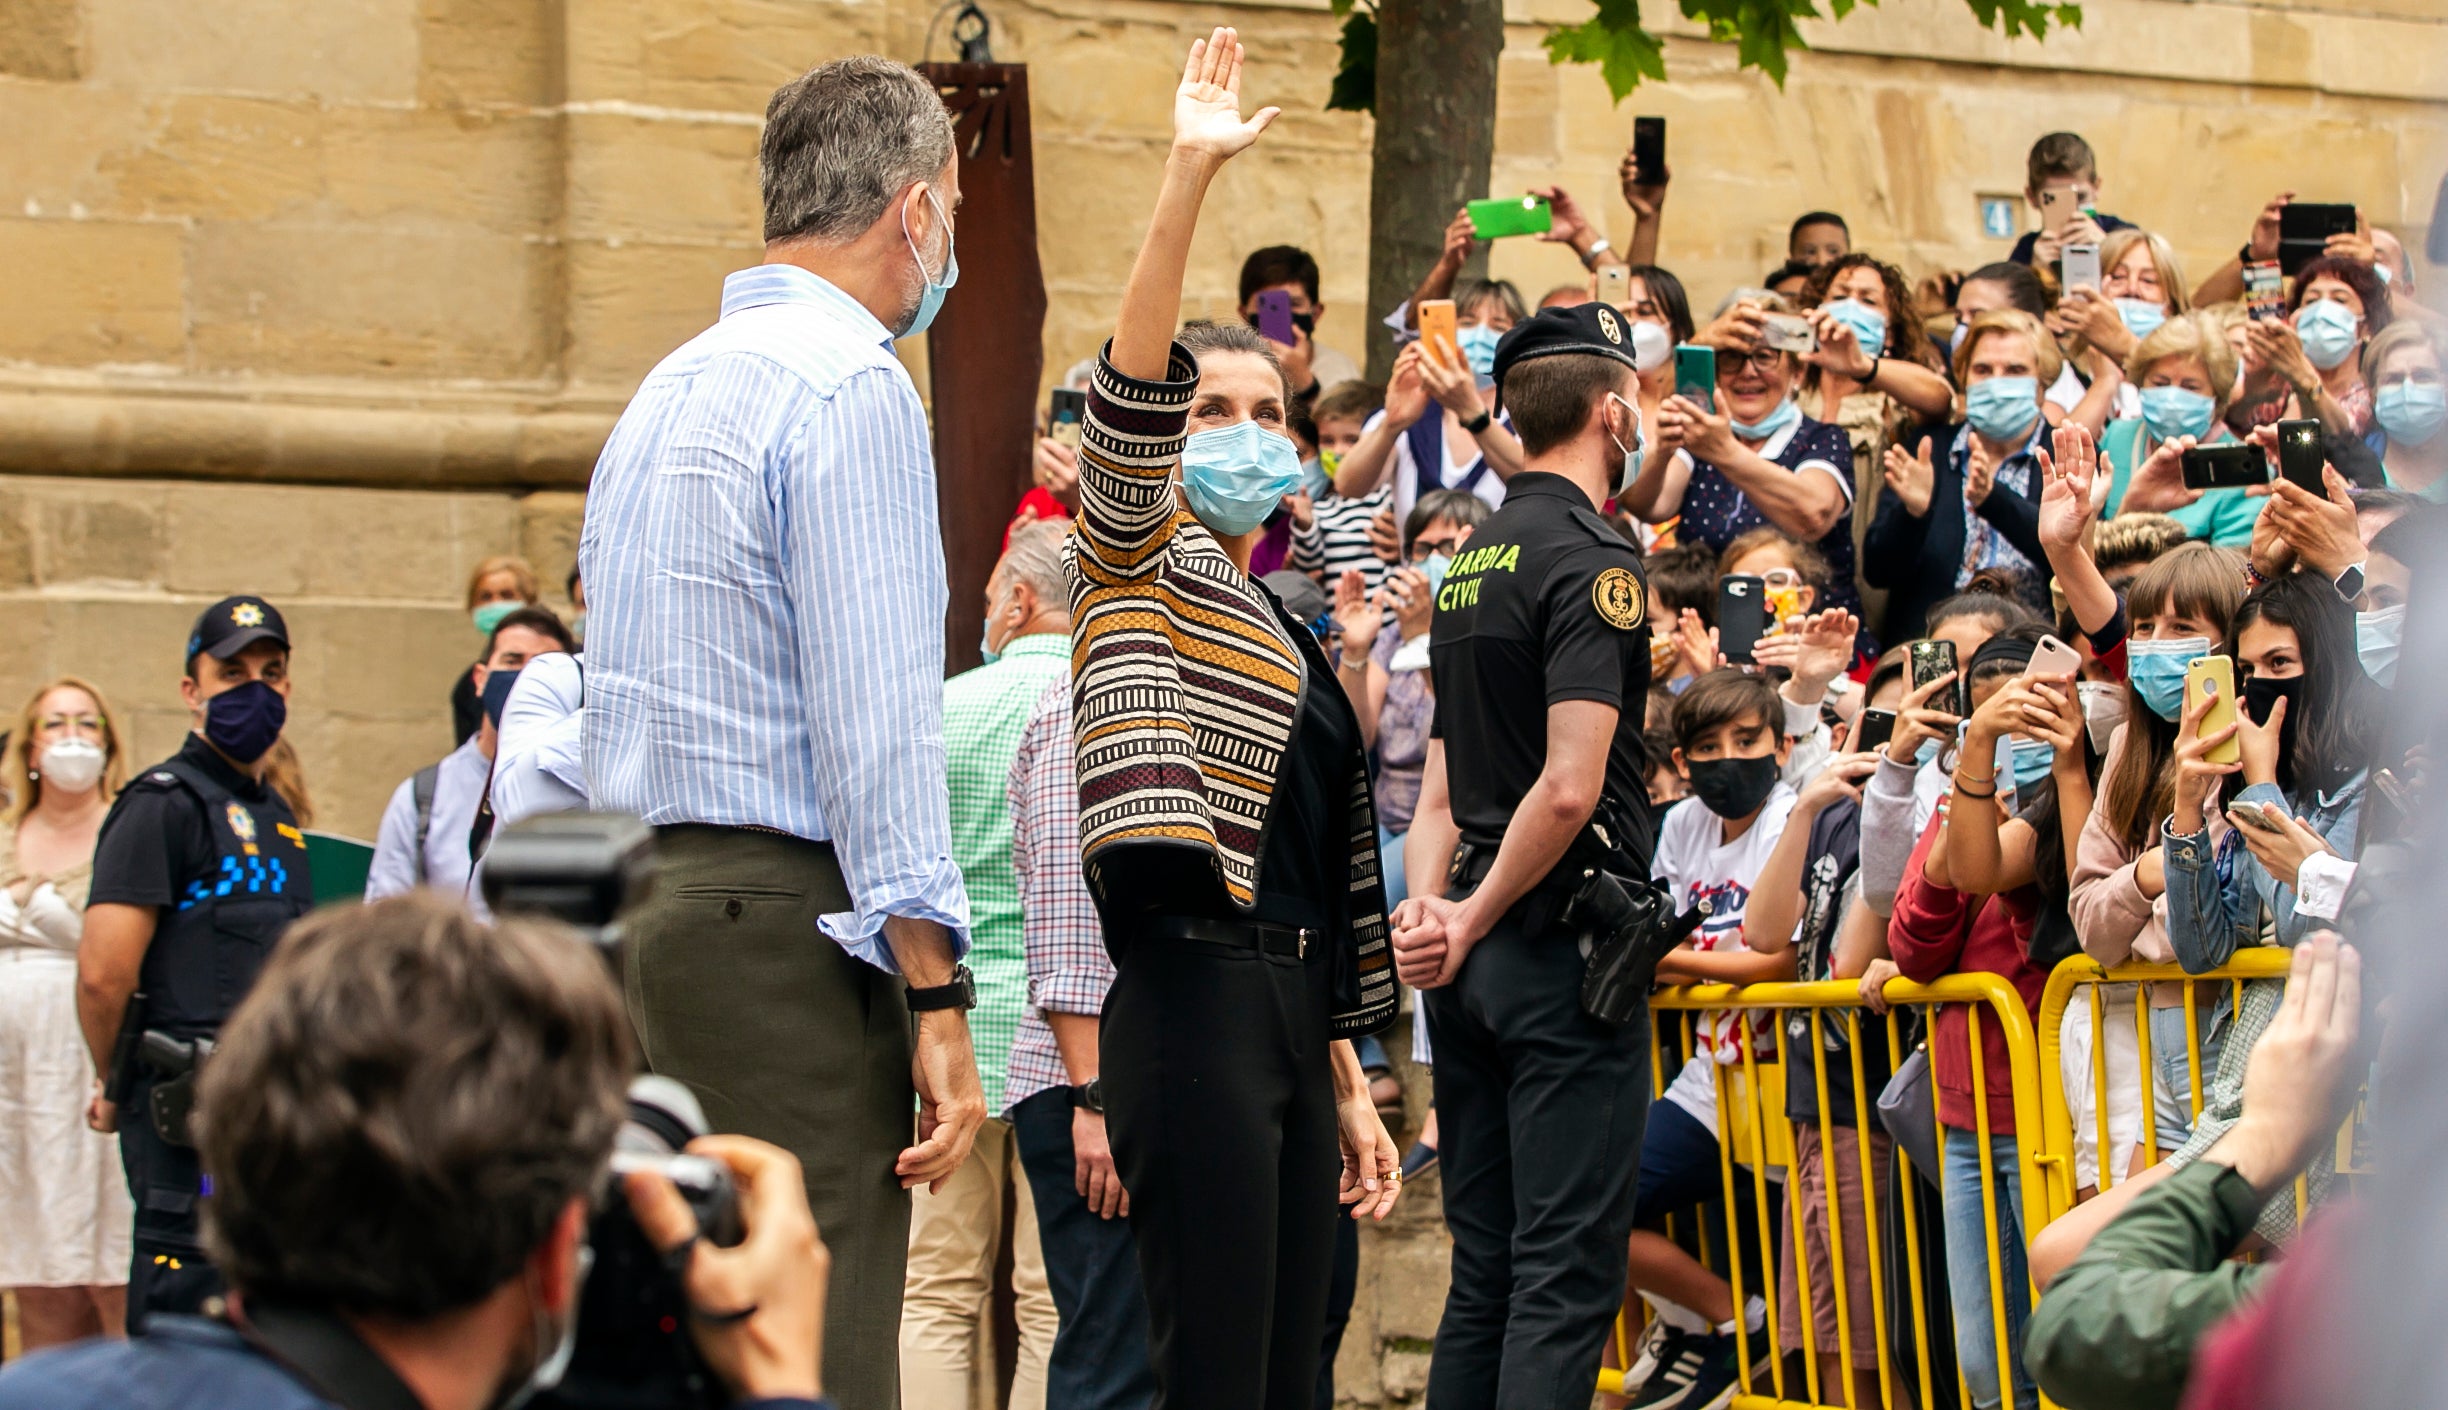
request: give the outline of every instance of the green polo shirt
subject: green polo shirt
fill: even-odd
[[[977,1005],[968,1019],[988,1112],[1000,1111],[1009,1053],[1028,997],[1021,906],[1012,856],[1012,827],[1007,799],[1008,778],[1031,710],[1050,682],[1068,674],[1072,643],[1067,633],[1040,633],[1013,638],[996,661],[947,680],[943,716],[954,859],[963,876],[970,909],[972,947],[966,959],[977,989]]]

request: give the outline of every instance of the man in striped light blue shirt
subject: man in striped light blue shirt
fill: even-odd
[[[648,1064],[691,1085],[714,1128],[768,1139],[796,1153],[833,1260],[823,1379],[843,1410],[889,1410],[898,1403],[895,1356],[913,1184],[939,1185],[965,1160],[985,1110],[966,1021],[968,903],[952,852],[941,718],[946,580],[926,417],[890,343],[925,328],[956,276],[951,215],[959,200],[949,120],[934,87],[908,67],[865,56],[819,67],[775,93],[760,149],[767,262],[726,280],[719,322],[668,357],[646,377],[605,447],[591,486],[579,557],[590,603],[584,761],[595,807],[636,813],[659,830],[660,881],[627,928],[627,996]]]

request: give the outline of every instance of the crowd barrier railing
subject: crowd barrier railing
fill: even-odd
[[[1931,1405],[1934,1368],[1952,1357],[1933,1357],[1934,1339],[1952,1335],[1949,1326],[1932,1326],[1922,1276],[1925,1243],[1935,1237],[1909,1197],[1899,1200],[1911,1320],[1911,1366],[1897,1366],[1890,1329],[1880,1194],[1889,1173],[1874,1161],[1871,1141],[1852,1142],[1862,1200],[1859,1210],[1841,1209],[1835,1171],[1820,1184],[1840,1386],[1823,1385],[1817,1356],[1803,1355],[1797,1384],[1783,1363],[1778,1288],[1761,1286],[1745,1251],[1738,1202],[1748,1197],[1756,1231],[1781,1223],[1794,1268],[1800,1343],[1812,1347],[1818,1312],[1803,1233],[1806,1214],[1799,1180],[1793,1179],[1795,1141],[1783,1099],[1786,1081],[1803,1080],[1815,1084],[1818,1147],[1825,1161],[1839,1157],[1830,1099],[1829,1023],[1844,1025],[1843,1058],[1859,1118],[1875,1129],[1877,1090],[1866,1081],[1861,1038],[1866,1024],[1883,1024],[1890,1056],[1899,1064],[1910,1050],[1902,1040],[1905,1012],[1943,1005],[1964,1005],[1972,1083],[1985,1091],[1984,1025],[1997,1024],[2007,1053],[2020,1189],[2041,1192],[2049,1157],[2036,1137],[2043,1128],[2037,1050],[2028,1013],[2018,994],[1999,975],[1958,973],[1928,985],[1892,980],[1884,991],[1891,1006],[1884,1018],[1865,1010],[1855,982],[1691,986],[1661,991],[1652,998],[1652,1069],[1659,1093],[1698,1045],[1697,1028],[1714,1014],[1768,1015],[1771,1021],[1734,1023],[1736,1061],[1718,1066],[1720,1176],[1725,1201],[1724,1248],[1715,1248],[1705,1223],[1694,1234],[1701,1261],[1728,1280],[1737,1310],[1756,1294],[1767,1304],[1761,1348],[1740,1316],[1735,1320],[1742,1376],[1733,1405],[1739,1410],[1798,1405],[1856,1406],[1855,1377],[1875,1370],[1882,1406],[1899,1406],[1899,1385],[1921,1406]],[[1990,1263],[1992,1319],[2000,1366],[2011,1364],[2000,1263]],[[1980,1174],[1983,1217],[1990,1247],[1998,1245],[2000,1187],[1985,1161]],[[1812,1062],[1803,1072],[1788,1051],[1785,1020],[1797,1011],[1806,1015]],[[1856,1306],[1847,1269],[1855,1257],[1867,1264],[1868,1306]],[[1876,1366],[1857,1360],[1854,1335],[1868,1319]],[[1633,1325],[1623,1320],[1617,1331],[1618,1364],[1630,1361]],[[1977,1104],[1977,1135],[1986,1150],[1991,1136],[1987,1103]],[[1623,1372],[1611,1369],[1600,1374],[1601,1392],[1620,1392]],[[1850,1230],[1858,1226],[1868,1247],[1847,1251]],[[1770,1184],[1783,1186],[1782,1211],[1772,1209]],[[1762,1384],[1749,1371],[1762,1358],[1769,1366]],[[1779,1166],[1789,1173],[1781,1182],[1768,1177]]]
[[[2099,1189],[2130,1178],[2110,1129],[2110,1102],[2070,1100],[2064,1069],[2066,1016],[2080,1004],[2090,1019],[2090,1092],[2109,1091],[2108,1026],[2121,1001],[2103,992],[2108,985],[2136,984],[2134,1033],[2141,1083],[2139,1146],[2158,1160],[2175,1144],[2159,1132],[2150,1079],[2155,1063],[2149,985],[2171,985],[2184,1015],[2186,1060],[2179,1099],[2198,1120],[2215,1076],[2203,1046],[2220,1002],[2241,1008],[2246,983],[2286,976],[2289,952],[2260,947],[2239,952],[2228,965],[2196,976],[2171,965],[2131,964],[2109,967],[2077,955],[2054,969],[2036,1017],[2002,976],[1953,974],[1928,985],[1889,981],[1884,1018],[1864,1008],[1856,982],[1686,986],[1661,990],[1650,999],[1653,1089],[1660,1097],[1716,1015],[1762,1015],[1730,1025],[1736,1057],[1716,1068],[1720,1174],[1726,1217],[1714,1233],[1704,1220],[1691,1234],[1701,1262],[1728,1281],[1737,1310],[1758,1294],[1768,1308],[1761,1334],[1736,1319],[1741,1375],[1733,1410],[1798,1410],[1802,1407],[1869,1407],[1857,1399],[1855,1376],[1875,1370],[1881,1407],[1932,1406],[1940,1368],[1953,1363],[1951,1323],[1933,1319],[1922,1273],[1939,1237],[1918,1197],[1879,1198],[1890,1171],[1876,1167],[1871,1141],[1853,1141],[1862,1198],[1859,1210],[1839,1209],[1838,1179],[1823,1179],[1819,1193],[1842,1384],[1825,1385],[1816,1355],[1799,1356],[1799,1374],[1788,1371],[1777,1287],[1761,1287],[1736,1210],[1746,1199],[1757,1231],[1779,1218],[1793,1268],[1802,1346],[1815,1346],[1815,1288],[1803,1239],[1805,1198],[1794,1172],[1797,1144],[1783,1096],[1791,1080],[1815,1085],[1818,1147],[1825,1161],[1838,1157],[1830,1099],[1831,1059],[1845,1063],[1858,1119],[1875,1131],[1878,1091],[1868,1086],[1861,1038],[1867,1024],[1883,1024],[1892,1066],[1901,1066],[1912,1050],[1903,1041],[1906,1012],[1962,1005],[1972,1087],[1987,1091],[1984,1028],[1995,1023],[2006,1052],[2024,1241],[2075,1206],[2078,1196],[2075,1121],[2095,1128]],[[1992,1326],[1999,1368],[2011,1366],[1998,1202],[2003,1192],[1984,1161],[1980,1184]],[[1880,1227],[1891,1206],[1899,1215],[1910,1338],[1890,1326],[1890,1270]],[[1616,1326],[1615,1364],[1629,1365],[1638,1328],[1635,1298]],[[1787,1021],[1805,1014],[1812,1062],[1801,1070],[1787,1042]],[[1876,1366],[1857,1363],[1853,1336],[1866,1317],[1872,1327]],[[1848,1269],[1856,1257],[1867,1262],[1868,1306],[1856,1306]],[[1976,1104],[1976,1136],[1985,1151],[1992,1135],[1986,1102]],[[2352,1121],[2337,1140],[2338,1169],[2351,1170]],[[1599,1373],[1598,1391],[1620,1393],[1624,1372],[1611,1367]],[[1846,1041],[1835,1055],[1826,1040],[1830,1024],[1841,1024]],[[1956,1404],[1971,1403],[1956,1372]],[[1768,1373],[1755,1379],[1748,1369],[1763,1359]],[[1848,1248],[1857,1227],[1867,1248]],[[1922,1047],[1937,1040],[1933,1020]],[[2297,1181],[2298,1214],[2307,1194]]]

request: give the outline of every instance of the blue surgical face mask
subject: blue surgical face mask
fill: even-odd
[[[1634,444],[1627,448],[1621,439],[1609,432],[1611,442],[1622,456],[1622,469],[1618,485],[1618,493],[1626,492],[1641,474],[1647,448],[1645,428],[1636,435]],[[1630,420],[1636,425],[1641,424],[1638,410],[1616,393],[1608,393],[1609,400],[1624,407]]]
[[[2166,321],[2165,307],[2161,302],[2137,298],[2121,297],[2112,301],[2129,334],[2138,341],[2161,327]]]
[[[944,233],[944,268],[940,281],[928,272],[926,260],[920,256],[908,229],[907,206],[903,206],[902,219],[905,241],[920,272],[924,286],[918,307],[909,325],[898,333],[897,337],[914,336],[927,330],[940,310],[946,295],[957,283],[959,271],[950,223],[931,185],[925,194]]]
[[[2385,688],[2393,688],[2401,648],[2406,608],[2402,605],[2355,614],[2358,656],[2366,673],[2376,683]]]
[[[1182,480],[1192,512],[1212,533],[1235,538],[1261,527],[1285,497],[1300,486],[1300,461],[1292,441],[1250,420],[1229,426],[1200,431],[1186,438],[1182,458]]]
[[[2438,383],[2399,382],[2381,388],[2374,397],[2374,416],[2393,444],[2411,447],[2427,444],[2448,424],[2448,387]]]
[[[1848,298],[1825,304],[1825,311],[1855,334],[1864,352],[1876,356],[1886,352],[1888,323],[1885,314],[1856,299]]]
[[[2294,316],[2294,326],[2307,358],[2317,368],[2325,371],[2337,367],[2351,356],[2358,341],[2356,316],[2343,304],[2332,300],[2322,299],[2304,303]]]
[[[1431,553],[1417,568],[1425,579],[1431,599],[1437,594],[1450,569],[1452,558],[1444,553]]]
[[[2148,709],[2164,721],[2175,722],[2182,713],[2186,666],[2192,659],[2209,654],[2212,646],[2205,636],[2127,641],[2128,679]]]
[[[1459,328],[1456,337],[1457,345],[1475,376],[1483,382],[1492,378],[1496,350],[1502,336],[1501,332],[1485,324],[1473,324]]]
[[[2024,794],[2050,775],[2054,761],[2054,746],[2045,741],[2009,736],[2000,742],[2007,747],[2007,756],[1998,763],[1998,773],[2011,775],[2014,791]]]
[[[2017,439],[2029,431],[2039,414],[2037,378],[2026,376],[1997,376],[1972,384],[1966,391],[1966,416],[1975,431],[1992,440],[2004,442]]]
[[[1914,754],[1916,766],[1928,766],[1938,758],[1941,751],[1940,741],[1933,738],[1924,740]]]
[[[1747,423],[1737,420],[1730,421],[1730,428],[1740,438],[1752,441],[1766,440],[1801,419],[1801,410],[1797,401],[1789,396],[1758,423]]]
[[[2163,442],[2185,435],[2198,439],[2210,431],[2216,404],[2210,396],[2177,386],[2145,387],[2140,394],[2142,418],[2154,442]]]

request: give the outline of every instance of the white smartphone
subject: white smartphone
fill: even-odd
[[[2069,291],[2077,287],[2089,287],[2096,292],[2102,288],[2103,280],[2099,246],[2091,244],[2064,245],[2061,257],[2060,280],[2061,288]]]
[[[2021,674],[2025,679],[2057,679],[2076,675],[2080,668],[2080,657],[2073,649],[2052,635],[2044,635],[2036,645],[2033,655]]]

